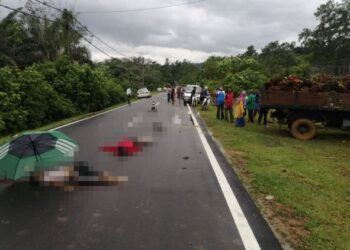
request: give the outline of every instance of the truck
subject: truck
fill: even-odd
[[[288,90],[269,88],[271,89],[266,88],[262,90],[260,101],[262,108],[275,110],[271,114],[272,117],[277,119],[279,123],[288,125],[289,130],[294,137],[301,140],[309,140],[315,138],[318,123],[326,127],[332,127],[346,130],[350,130],[350,93],[343,93],[335,91],[331,91],[313,92],[308,89],[293,90]]]

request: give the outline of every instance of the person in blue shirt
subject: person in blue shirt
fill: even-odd
[[[225,96],[225,92],[224,92],[222,87],[220,87],[216,94],[216,98],[217,112],[217,119],[219,120],[223,120],[224,118],[224,110]]]

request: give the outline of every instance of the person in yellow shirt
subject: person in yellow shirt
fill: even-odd
[[[246,92],[244,91],[243,90],[237,100],[235,108],[235,112],[236,126],[239,127],[245,127],[245,106]]]

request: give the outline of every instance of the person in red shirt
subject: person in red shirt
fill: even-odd
[[[225,120],[231,123],[233,123],[234,120],[233,115],[233,111],[234,97],[234,93],[233,93],[231,88],[228,88],[228,90],[225,97]]]

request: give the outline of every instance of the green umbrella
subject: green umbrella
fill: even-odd
[[[74,153],[78,148],[78,144],[73,140],[63,133],[58,131],[53,131],[49,132],[27,132],[20,135],[10,142],[0,146],[0,177],[15,180],[27,176],[32,172],[49,168],[54,166],[60,163],[70,161],[74,159]]]

